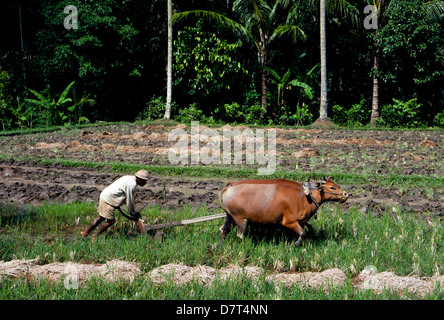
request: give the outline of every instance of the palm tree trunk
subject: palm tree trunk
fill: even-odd
[[[262,40],[260,44],[261,49],[260,52],[261,75],[261,106],[263,114],[262,119],[269,111],[267,108],[267,92],[268,90],[266,82],[266,71],[263,67],[267,66],[266,65],[266,61],[267,57],[266,50],[265,38],[261,36]]]
[[[372,105],[372,109],[370,123],[372,125],[374,125],[379,117],[379,84],[378,80],[377,75],[379,68],[379,57],[377,53],[375,51],[374,55],[373,76],[373,84]],[[376,49],[377,45],[375,42],[375,47]]]
[[[379,117],[379,83],[378,78],[379,66],[378,43],[374,40],[373,47],[373,82],[372,105],[372,110],[371,114],[370,125],[375,125],[377,120]],[[381,12],[382,8],[382,1],[378,0],[376,3],[377,7],[377,28],[376,33],[378,29],[379,31],[381,21],[380,17],[384,14]]]
[[[321,62],[321,97],[320,108],[320,120],[328,120],[327,109],[327,75],[326,52],[326,42],[325,11],[325,0],[320,0],[320,40]]]
[[[172,33],[172,0],[168,0],[167,3],[168,26],[168,37],[167,60],[167,89],[166,106],[164,118],[169,120],[171,115],[172,85],[172,48],[173,44]]]

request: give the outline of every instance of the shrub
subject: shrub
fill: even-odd
[[[433,122],[434,125],[440,127],[444,128],[444,111],[442,112],[437,114],[434,119]]]
[[[261,124],[262,120],[262,116],[263,110],[260,104],[254,104],[247,107],[245,114],[245,123],[250,124]]]
[[[360,126],[365,125],[369,123],[371,114],[371,109],[366,105],[366,101],[364,98],[359,104],[355,104],[348,110],[338,105],[335,105],[332,107],[333,111],[333,116],[332,118],[333,122],[339,125],[347,126],[351,127],[356,126]]]
[[[163,118],[163,117],[165,113],[166,106],[166,102],[164,101],[163,97],[159,96],[160,97],[152,97],[150,101],[148,102],[147,103],[145,108],[139,114],[136,118],[136,120],[151,120]]]
[[[182,123],[189,123],[192,121],[201,121],[205,122],[206,118],[202,111],[199,107],[197,103],[191,103],[188,108],[180,108],[178,111],[178,115],[174,117],[174,121],[175,120]]]
[[[421,104],[417,102],[417,98],[414,98],[406,102],[404,102],[396,99],[392,99],[394,103],[389,105],[385,105],[381,108],[380,117],[376,123],[381,126],[396,127],[416,127],[423,126],[420,114]]]
[[[278,121],[279,124],[290,125],[307,125],[313,122],[313,115],[310,111],[308,105],[303,105],[302,107],[298,106],[296,106],[296,108],[294,112],[289,111],[289,112],[283,111],[286,109],[282,108],[283,110],[282,114],[279,116]]]
[[[255,124],[259,124],[261,120],[262,109],[259,104],[254,104],[250,106],[246,105],[242,105],[236,102],[226,104],[216,107],[211,117],[216,120],[228,123],[240,123]]]

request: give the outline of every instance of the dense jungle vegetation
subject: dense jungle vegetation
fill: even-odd
[[[8,37],[3,37],[0,49],[0,118],[2,130],[101,121],[126,121],[163,118],[165,113],[167,79],[167,0],[107,0],[99,1],[79,0],[3,1],[0,6],[2,30]],[[173,2],[172,119],[180,121],[198,120],[209,123],[225,122],[270,125],[307,125],[319,118],[321,94],[320,35],[320,18],[319,1],[313,0],[201,0],[182,0]],[[444,127],[444,41],[442,26],[444,8],[443,1],[399,0],[374,1],[356,0],[342,1],[326,0],[326,32],[328,116],[337,125],[354,126],[368,125],[374,105],[374,79],[378,82],[379,119],[373,124],[392,127]],[[66,6],[74,6],[77,11],[77,28],[66,28],[66,23],[73,25],[72,11],[65,11]],[[379,6],[378,17],[376,24],[366,6],[373,2]]]

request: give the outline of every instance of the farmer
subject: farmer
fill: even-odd
[[[97,210],[99,214],[98,216],[85,231],[81,232],[82,237],[86,237],[100,224],[105,220],[107,221],[98,229],[97,235],[101,234],[115,223],[115,217],[114,212],[116,209],[120,210],[120,206],[126,201],[126,206],[131,217],[125,216],[130,219],[136,221],[140,231],[144,234],[143,222],[140,218],[140,212],[135,212],[134,205],[134,196],[137,186],[144,186],[148,178],[148,172],[145,170],[139,170],[133,175],[127,175],[120,178],[104,189],[100,194],[99,205]],[[95,240],[96,235],[92,235],[92,240]]]

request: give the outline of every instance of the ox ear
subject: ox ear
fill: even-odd
[[[317,182],[316,184],[316,188],[318,191],[322,191],[322,184],[326,183],[324,182]]]
[[[331,176],[328,177],[329,180],[333,180],[333,177]]]

